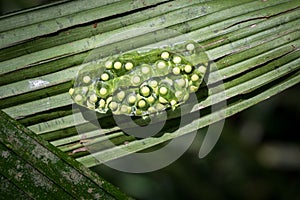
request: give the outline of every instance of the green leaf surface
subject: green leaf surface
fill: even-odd
[[[35,185],[26,188],[23,182],[16,179],[18,174],[10,174],[9,167],[21,161],[23,168],[29,173],[38,173],[43,176],[46,183],[51,185],[64,195],[73,197],[92,186],[95,193],[101,191],[108,198],[129,198],[107,182],[99,183],[102,179],[76,161],[78,161],[87,167],[91,167],[138,152],[143,152],[176,138],[208,126],[257,104],[300,82],[300,2],[295,0],[260,1],[254,0],[236,0],[220,1],[199,0],[195,1],[183,0],[170,1],[162,0],[141,1],[137,0],[112,1],[78,0],[76,1],[64,1],[0,17],[0,108],[13,119],[28,127],[27,129],[1,113],[1,151],[8,151],[11,159],[7,162],[6,168],[1,168],[1,180],[7,185],[19,188],[18,192],[26,198],[32,198]],[[194,104],[186,104],[182,106],[190,109],[194,112],[201,111],[201,117],[194,120],[179,129],[175,129],[171,124],[178,121],[181,114],[178,110],[168,111],[170,123],[163,131],[161,136],[139,139],[126,135],[119,126],[104,128],[101,133],[96,126],[83,116],[79,110],[72,110],[73,103],[67,91],[72,85],[72,81],[79,69],[90,64],[87,58],[96,50],[101,50],[97,58],[106,58],[118,52],[126,52],[151,46],[158,47],[163,44],[181,41],[187,39],[195,41],[204,48],[211,62],[210,70],[206,75],[206,83],[197,91],[198,102]],[[48,166],[37,153],[32,153],[33,143],[46,152],[47,148],[57,159],[57,163]],[[82,176],[87,181],[72,185],[70,180],[60,180],[59,173],[73,169],[78,176]],[[110,123],[113,119],[109,113],[97,117],[104,123]],[[211,106],[217,106],[225,101],[228,106],[210,111]],[[20,140],[23,145],[17,145],[8,139]],[[77,129],[85,130],[84,134],[78,134]],[[89,146],[94,148],[93,154],[88,151]],[[122,126],[131,127],[129,123],[123,122]],[[88,198],[93,199],[94,193],[90,193]],[[136,119],[137,123],[145,123],[140,119]],[[23,177],[30,181],[31,176]],[[29,162],[31,167],[26,168]],[[41,191],[47,190],[44,186]],[[97,160],[100,155],[101,161]]]

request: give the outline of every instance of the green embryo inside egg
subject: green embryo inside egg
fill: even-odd
[[[196,42],[190,41],[179,43],[169,46],[165,46],[144,50],[139,50],[112,56],[105,60],[95,63],[87,65],[80,70],[75,78],[73,87],[68,91],[75,103],[101,113],[106,113],[109,109],[114,114],[123,114],[133,116],[142,116],[157,113],[168,108],[174,109],[188,100],[190,94],[197,91],[202,81],[208,65],[208,60],[207,56],[203,50]]]

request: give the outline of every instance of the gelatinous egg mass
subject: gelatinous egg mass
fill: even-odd
[[[79,71],[74,81],[74,86],[70,88],[69,92],[73,100],[78,104],[101,113],[106,113],[109,109],[114,114],[123,114],[133,116],[142,116],[157,113],[168,108],[174,109],[188,100],[190,93],[197,91],[202,81],[208,65],[208,57],[202,49],[196,42],[189,41],[187,42],[145,50],[136,51],[112,56],[105,60],[88,64]]]

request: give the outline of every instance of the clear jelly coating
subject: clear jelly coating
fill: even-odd
[[[197,92],[202,81],[208,65],[208,58],[200,46],[196,42],[188,41],[187,42],[145,50],[135,51],[109,57],[108,59],[101,61],[96,64],[90,64],[80,70],[75,78],[73,87],[68,91],[75,103],[101,113],[106,113],[109,109],[114,114],[123,114],[133,116],[142,116],[157,113],[168,108],[177,109],[175,108],[187,101],[191,92]]]

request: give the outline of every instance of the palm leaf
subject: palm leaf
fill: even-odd
[[[0,80],[0,106],[3,111],[36,134],[39,138],[49,142],[87,167],[94,166],[151,148],[215,123],[250,107],[300,82],[300,65],[299,54],[300,37],[299,0],[258,1],[245,0],[239,1],[188,1],[184,0],[170,1],[137,1],[133,0],[115,1],[103,1],[83,0],[65,2],[8,15],[0,18],[1,29]],[[206,78],[206,87],[202,87],[198,93],[199,102],[195,104],[186,104],[194,111],[201,111],[201,117],[175,131],[173,126],[167,127],[162,136],[139,139],[126,135],[118,126],[110,127],[99,133],[94,125],[80,115],[82,113],[72,111],[72,102],[67,92],[72,85],[71,81],[93,50],[101,48],[103,58],[115,53],[115,48],[122,52],[149,45],[156,45],[168,41],[176,41],[183,38],[188,38],[197,42],[204,47],[211,61],[210,70]],[[170,122],[178,119],[181,113],[170,111]],[[106,115],[98,117],[104,122],[109,122],[112,116]],[[210,107],[224,105],[225,101],[228,105],[209,112]],[[128,32],[133,34],[126,38],[119,37],[111,38]],[[84,134],[78,135],[77,128],[85,130]],[[91,155],[87,149],[91,147],[96,148]],[[101,158],[101,162],[94,157]]]

